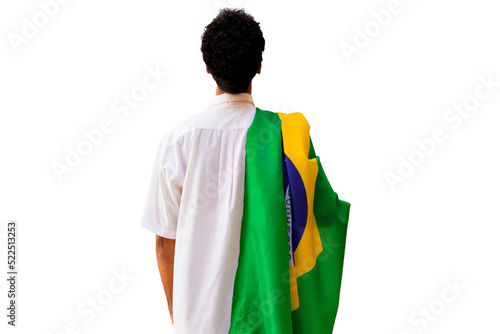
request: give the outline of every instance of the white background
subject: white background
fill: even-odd
[[[498,8],[492,0],[457,1],[401,0],[399,10],[379,32],[371,11],[387,10],[391,1],[240,1],[74,0],[62,5],[38,32],[16,47],[11,41],[14,34],[22,36],[23,26],[43,9],[36,0],[1,2],[0,7],[0,148],[0,203],[2,278],[6,275],[6,227],[8,219],[17,219],[19,236],[18,327],[6,326],[7,280],[0,283],[1,333],[173,333],[156,262],[153,234],[138,226],[157,144],[166,131],[181,120],[203,109],[209,97],[215,94],[215,83],[207,73],[199,50],[201,33],[222,6],[243,6],[260,22],[266,41],[262,73],[254,78],[252,95],[259,108],[275,111],[304,113],[311,124],[311,136],[331,184],[341,199],[352,202],[340,304],[334,332],[340,334],[499,333],[500,295],[498,261],[500,162],[498,158],[500,87],[494,89],[457,127],[443,119],[448,109],[473,96],[482,76],[500,82],[500,52]],[[51,164],[65,162],[68,147],[74,148],[84,139],[83,130],[89,131],[108,118],[115,125],[80,163],[59,180]],[[169,73],[166,79],[121,120],[111,105],[141,84],[149,66]],[[399,158],[419,157],[415,141],[430,138],[435,128],[441,128],[447,137],[410,172],[392,190],[385,177],[386,172],[398,173]],[[348,59],[340,48],[343,42],[354,46],[359,29],[372,28],[369,43]],[[107,304],[91,318],[87,301],[99,295]],[[130,277],[126,285],[113,281],[114,273],[124,271]],[[462,286],[454,294],[446,282]],[[109,293],[110,282],[121,291]],[[420,314],[428,310],[428,319]]]

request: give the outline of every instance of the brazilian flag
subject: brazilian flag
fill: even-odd
[[[282,114],[256,108],[256,113],[247,135],[246,143],[244,205],[240,239],[240,251],[233,292],[230,334],[332,334],[338,307],[350,203],[340,200],[333,190],[315,153],[309,133],[309,124],[301,113]]]

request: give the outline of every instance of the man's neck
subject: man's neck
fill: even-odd
[[[220,95],[226,93],[226,92],[222,90],[217,86],[216,89],[216,95]],[[252,86],[251,82],[248,88],[244,93],[246,93],[251,94]]]

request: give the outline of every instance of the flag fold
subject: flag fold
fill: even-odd
[[[332,188],[324,172],[319,158],[316,154],[309,133],[309,124],[301,113],[282,114],[256,108],[254,119],[248,130],[246,141],[244,204],[240,238],[240,250],[233,292],[230,334],[332,334],[338,307],[350,203],[340,200]]]

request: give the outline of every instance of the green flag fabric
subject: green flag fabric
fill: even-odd
[[[350,203],[340,200],[333,190],[315,153],[309,133],[309,124],[301,113],[282,114],[256,108],[255,116],[247,134],[246,143],[244,204],[240,238],[240,250],[233,292],[230,334],[332,334],[338,307]]]

